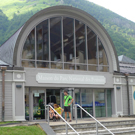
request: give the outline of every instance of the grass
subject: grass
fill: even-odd
[[[14,127],[0,127],[0,135],[46,135],[46,133],[38,126],[18,126]]]
[[[39,10],[43,9],[52,5],[56,5],[60,2],[56,2],[55,0],[1,0],[0,3],[0,10],[1,8],[3,12],[8,18],[10,21],[13,17],[14,13],[18,14],[16,15],[25,14],[27,12],[32,10],[33,11]]]
[[[12,123],[21,123],[18,121],[3,121],[5,122],[0,122],[0,125]]]

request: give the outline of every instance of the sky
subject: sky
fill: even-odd
[[[128,19],[129,20],[133,21],[134,23],[135,21],[135,0],[87,0],[89,1],[99,5],[108,9]]]

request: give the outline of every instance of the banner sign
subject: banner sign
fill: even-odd
[[[90,75],[83,75],[67,74],[61,74],[45,73],[38,73],[36,76],[36,81],[39,83],[45,83],[60,84],[91,84],[104,85],[106,82],[106,78],[104,76]]]

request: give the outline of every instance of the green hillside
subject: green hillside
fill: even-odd
[[[118,55],[124,54],[125,55],[135,60],[135,23],[132,22],[104,8],[87,1],[83,0],[3,0],[5,1],[1,1],[0,8],[0,45],[6,40],[18,29],[33,15],[37,12],[43,9],[51,6],[60,5],[68,5],[73,6],[77,8],[79,8],[87,12],[97,19],[105,28],[107,30],[111,37],[113,41],[117,51]]]

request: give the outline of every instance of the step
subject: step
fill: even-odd
[[[135,126],[135,121],[128,121],[130,122],[126,121],[127,122],[124,121],[122,122],[110,122],[102,123],[105,127],[109,128],[113,128],[116,127],[114,128],[126,127],[129,126],[127,127],[131,127]],[[96,125],[94,124],[96,123],[86,123],[84,124],[71,124],[72,127],[76,130],[84,130],[82,129],[88,130],[86,129],[90,130],[88,129],[95,130]],[[62,130],[61,131],[64,129],[65,131],[65,125],[60,125],[58,126],[54,125],[56,126],[51,126],[54,131]],[[105,129],[103,127],[98,124],[98,128],[101,129]]]
[[[127,128],[121,128],[109,129],[116,135],[123,135],[121,134],[128,135],[135,135],[135,127],[129,127]],[[89,131],[83,131],[79,132],[78,131],[79,135],[95,135],[96,134],[96,130],[93,130]],[[110,133],[105,130],[98,130],[98,135],[112,135]],[[76,133],[72,131],[73,132],[68,132],[68,135],[76,135]],[[58,133],[55,135],[66,135],[65,131],[64,133]]]
[[[129,129],[133,131],[131,132],[134,132],[134,135],[135,135],[135,120],[130,120],[128,121],[119,121],[105,122],[101,122],[105,127],[113,131],[114,132],[116,130],[121,130],[122,133],[120,133],[120,131],[117,133],[115,134],[122,134],[124,130],[126,135],[127,134],[129,133]],[[85,132],[85,134],[90,134],[90,135],[94,133],[95,135],[96,128],[95,121],[94,123],[90,123],[86,122],[88,123],[78,124],[71,124],[71,125],[78,133],[79,131],[81,135],[82,133],[80,132]],[[65,125],[56,125],[58,126],[54,125],[56,126],[51,126],[55,133],[59,134],[60,133],[64,133],[66,132],[65,127]],[[103,127],[98,124],[98,130],[102,132],[104,133],[102,134],[107,134],[108,130],[106,133],[106,131]],[[69,133],[73,133],[73,130],[69,127],[68,126],[68,131]]]
[[[122,125],[128,124],[127,125],[131,124],[135,124],[135,120],[130,120],[128,121],[115,121],[105,122],[101,122],[101,124],[103,124],[105,126]],[[70,125],[74,128],[89,127],[95,127],[95,122],[90,122],[86,121],[86,123],[80,123],[74,124],[70,123],[68,124],[72,124]],[[51,126],[55,131],[55,129],[59,129],[59,126],[61,128],[65,128],[65,124],[63,121],[63,124],[59,124],[58,122],[58,125],[53,125]],[[99,126],[100,128],[100,125]]]
[[[78,132],[85,131],[96,130],[95,126],[91,127],[87,127],[79,128],[73,128]],[[135,125],[124,125],[126,126],[120,125],[115,126],[117,125],[113,126],[105,126],[109,129],[121,128],[130,127],[135,127]],[[58,133],[65,132],[65,128],[60,129],[59,127],[59,129],[55,129],[54,132]],[[103,130],[105,128],[99,127],[98,128],[99,130]],[[67,129],[69,130],[67,131],[72,132],[72,129],[70,128]]]

